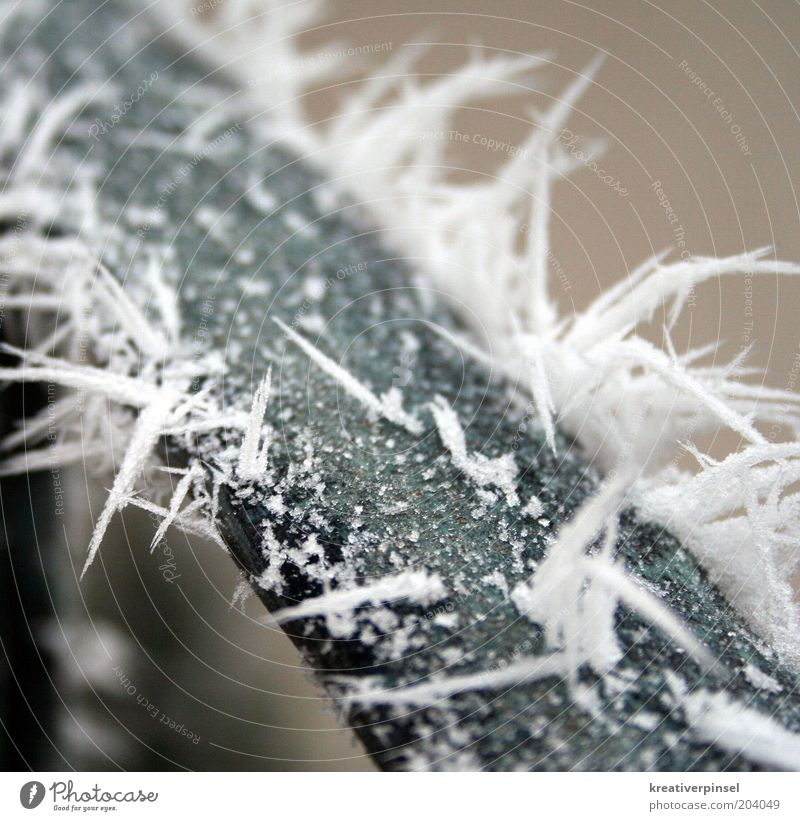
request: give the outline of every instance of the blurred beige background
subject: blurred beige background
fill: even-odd
[[[419,42],[432,43],[418,68],[433,73],[450,70],[469,54],[463,44],[482,43],[487,50],[509,54],[550,52],[551,64],[535,76],[545,83],[543,90],[489,103],[490,111],[468,111],[458,118],[458,130],[518,146],[530,128],[526,112],[533,105],[543,109],[598,52],[607,55],[594,85],[580,101],[568,127],[581,138],[576,147],[589,151],[585,138],[604,138],[610,147],[597,163],[630,193],[624,197],[588,170],[556,188],[552,219],[552,252],[573,286],[567,293],[553,285],[566,310],[583,307],[607,285],[625,276],[648,255],[668,247],[697,254],[725,255],[772,244],[781,259],[800,260],[798,185],[800,169],[798,104],[800,100],[800,8],[787,0],[760,5],[747,0],[710,3],[700,0],[653,3],[634,0],[583,4],[561,0],[534,2],[359,2],[330,3],[332,23],[307,36],[309,48],[333,38],[359,45],[390,43],[393,52]],[[702,287],[677,336],[684,344],[719,339],[728,340],[727,355],[752,341],[753,363],[769,370],[769,383],[785,388],[798,345],[793,309],[799,304],[800,284],[768,277],[753,281],[751,327],[743,279],[734,278]],[[452,145],[454,165],[490,172],[504,155],[471,142]],[[336,101],[328,91],[311,99],[312,114],[323,117],[335,110]],[[368,60],[377,65],[387,57],[380,53]]]
[[[610,146],[600,165],[629,192],[625,198],[587,170],[557,189],[554,202],[552,252],[572,285],[568,292],[555,286],[565,309],[580,308],[654,252],[682,241],[691,253],[723,255],[774,243],[781,258],[800,261],[798,117],[800,86],[800,8],[788,0],[760,4],[741,0],[727,2],[618,0],[585,4],[563,0],[493,2],[349,0],[330,3],[331,23],[305,36],[312,51],[334,38],[358,46],[390,42],[392,55],[414,42],[433,42],[419,66],[430,72],[448,71],[465,57],[472,42],[510,54],[551,51],[552,63],[541,72],[545,90],[491,103],[492,111],[470,111],[459,118],[459,130],[518,145],[525,136],[527,107],[551,100],[598,51],[608,56],[569,126],[577,135],[606,138]],[[94,597],[110,613],[127,613],[128,628],[168,672],[169,685],[152,684],[175,702],[174,712],[198,716],[202,734],[217,741],[203,753],[182,754],[181,765],[240,768],[370,769],[370,764],[320,699],[286,638],[256,622],[263,611],[253,600],[241,612],[229,605],[237,577],[228,559],[211,546],[193,546],[177,534],[169,540],[193,599],[184,603],[164,593],[158,603],[160,619],[146,620],[139,611],[140,583],[152,592],[161,580],[143,577],[123,595],[105,580],[95,581]],[[739,277],[701,287],[676,336],[680,345],[724,338],[726,359],[743,344],[754,343],[752,362],[766,369],[771,386],[792,387],[792,365],[798,353],[800,282],[755,279],[750,295]],[[127,544],[137,530],[148,532],[148,523],[132,513],[104,562],[145,564]],[[471,142],[454,148],[454,159],[467,169],[490,171],[501,156]],[[311,111],[321,118],[335,109],[337,99],[325,92],[309,100]],[[118,578],[136,578],[136,569],[120,568]],[[366,59],[378,65],[389,55],[380,52]],[[662,198],[667,198],[674,213],[671,223]]]

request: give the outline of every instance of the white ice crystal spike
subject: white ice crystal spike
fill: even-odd
[[[629,361],[634,365],[642,367],[649,376],[658,375],[668,385],[673,386],[696,400],[696,407],[705,408],[722,423],[754,444],[763,444],[767,441],[754,427],[751,419],[741,416],[728,402],[716,395],[713,385],[709,385],[698,379],[688,370],[676,366],[665,353],[643,339],[631,339],[623,343],[602,345],[605,356],[618,362]],[[724,383],[716,389],[724,393]]]
[[[588,663],[593,669],[605,672],[611,670],[623,657],[622,649],[616,637],[616,615],[618,599],[614,589],[603,585],[599,575],[591,572],[601,566],[613,566],[617,573],[624,574],[624,569],[613,564],[613,552],[617,542],[618,526],[616,515],[607,520],[604,543],[599,556],[592,564],[587,575],[589,582],[584,590],[581,612],[584,635],[580,638],[585,648]]]
[[[718,462],[702,458],[699,474],[671,469],[639,484],[636,490],[636,504],[646,517],[667,527],[693,551],[725,594],[732,598],[756,630],[767,638],[785,661],[800,667],[796,636],[800,626],[800,616],[793,592],[792,578],[798,567],[798,560],[797,493],[793,488],[800,479],[800,446],[796,443],[753,445]]]
[[[345,111],[347,115],[334,119],[326,137],[329,147],[346,141],[350,150],[346,154],[347,166],[341,169],[357,175],[364,171],[364,162],[369,169],[376,165],[383,170],[396,166],[420,167],[427,161],[435,162],[440,152],[432,142],[403,139],[403,129],[412,120],[420,130],[432,128],[446,129],[458,106],[475,96],[495,96],[509,91],[509,86],[515,78],[529,71],[530,57],[498,57],[482,60],[454,74],[441,76],[425,84],[409,80],[401,85],[399,99],[391,98],[381,107],[365,106]],[[352,123],[355,118],[363,125],[354,141]],[[396,91],[399,77],[385,86],[385,90]],[[376,152],[376,140],[381,142],[381,150]],[[372,103],[377,102],[381,97],[374,97]]]
[[[349,588],[333,590],[316,597],[307,599],[296,605],[284,608],[273,613],[271,618],[280,625],[300,618],[317,617],[327,617],[344,614],[349,615],[357,608],[367,605],[378,605],[391,602],[406,601],[424,606],[432,604],[446,596],[447,590],[439,575],[425,571],[407,571],[378,581]]]
[[[377,396],[351,373],[324,354],[315,346],[279,319],[274,317],[275,322],[292,342],[296,344],[318,367],[330,376],[350,395],[375,414],[403,428],[415,435],[420,435],[424,429],[419,420],[402,409],[397,400],[397,392],[389,392],[382,397]]]
[[[554,416],[556,412],[555,403],[551,391],[543,345],[539,338],[529,336],[522,339],[520,343],[530,370],[530,393],[533,398],[536,409],[539,414],[547,443],[553,453],[556,453]]]
[[[717,662],[713,655],[706,649],[693,633],[672,610],[623,569],[618,563],[583,558],[580,567],[592,581],[605,585],[607,593],[622,602],[646,621],[663,631],[672,642],[688,651],[693,658],[707,670],[712,669]]]
[[[264,416],[269,400],[271,388],[272,370],[270,365],[266,375],[255,392],[247,425],[242,442],[238,463],[238,474],[244,481],[256,481],[264,478],[267,469],[270,440],[270,433],[268,429],[264,434],[264,440],[262,444],[262,432],[264,428]]]
[[[366,687],[363,682],[353,682],[353,690],[345,699],[360,704],[392,704],[427,707],[460,693],[478,690],[508,689],[548,677],[564,677],[568,671],[564,653],[554,653],[550,655],[517,659],[501,669],[466,674],[443,676],[418,684],[414,683],[393,689],[384,689],[367,680]]]
[[[703,742],[720,746],[733,756],[742,755],[768,768],[783,770],[800,771],[800,735],[790,731],[769,716],[751,706],[737,701],[727,693],[700,690],[683,697],[681,702],[693,736]]]
[[[397,89],[398,82],[408,76],[411,68],[421,57],[424,52],[421,48],[402,48],[389,57],[384,65],[378,69],[378,73],[374,74],[354,88],[342,102],[340,110],[336,113],[337,119],[341,121],[341,125],[335,121],[330,126],[332,138],[338,136],[343,139],[347,139],[346,124],[352,116],[375,110],[377,103]]]
[[[162,433],[162,429],[172,413],[176,402],[176,396],[165,391],[142,410],[136,422],[117,474],[102,511],[96,522],[88,549],[88,554],[81,575],[83,577],[94,560],[107,529],[115,513],[124,506],[144,468],[152,457],[152,453]]]
[[[605,60],[605,55],[600,53],[591,59],[582,72],[578,72],[576,77],[553,103],[538,125],[538,130],[530,139],[535,139],[537,134],[542,132],[551,139],[551,144],[560,134],[574,110],[579,100],[583,97],[590,85],[594,82],[594,78]],[[514,172],[522,166],[513,164],[519,158],[511,158],[508,162]]]
[[[165,337],[153,328],[152,324],[133,302],[120,284],[102,264],[98,268],[98,279],[95,293],[108,309],[114,312],[120,323],[124,332],[124,339],[135,340],[136,345],[145,353],[158,359],[165,356],[169,349]],[[165,293],[168,289],[166,283],[162,283],[159,292],[162,301],[166,299]]]
[[[58,139],[75,119],[86,104],[97,96],[98,90],[97,85],[88,84],[78,86],[52,100],[48,106],[43,110],[27,138],[19,143],[23,147],[11,171],[12,180],[21,182],[39,179],[48,165],[53,145],[57,144]]]
[[[531,144],[540,165],[532,185],[530,219],[530,232],[527,239],[527,248],[526,261],[529,266],[530,287],[527,303],[522,303],[527,309],[526,314],[530,317],[531,329],[534,333],[545,334],[550,333],[557,317],[556,309],[550,300],[548,271],[549,265],[549,225],[551,206],[550,196],[551,188],[551,174],[549,150],[541,132],[537,132]],[[549,437],[552,423],[548,426],[547,421],[545,425]]]
[[[154,535],[150,547],[152,553],[157,546],[162,541],[167,531],[176,521],[186,498],[194,482],[202,476],[200,469],[195,466],[186,472],[178,482],[176,486],[169,505],[161,522]]]
[[[455,411],[443,397],[437,395],[429,407],[434,418],[441,441],[450,454],[455,467],[462,472],[476,485],[481,488],[489,486],[495,487],[505,495],[507,503],[512,507],[519,504],[516,488],[516,480],[518,469],[512,452],[499,457],[489,458],[479,453],[468,453],[464,431]]]
[[[795,275],[800,273],[800,265],[764,259],[773,250],[767,247],[733,256],[722,258],[692,258],[667,265],[657,264],[651,270],[646,266],[638,271],[638,281],[624,281],[624,287],[614,289],[614,300],[602,295],[597,299],[603,301],[602,312],[591,307],[585,312],[578,315],[571,330],[565,337],[565,341],[580,350],[586,350],[619,332],[650,320],[656,311],[681,293],[703,282],[722,276],[742,273]]]
[[[608,672],[621,656],[613,615],[620,600],[647,621],[663,630],[670,639],[691,653],[694,658],[708,668],[714,663],[711,655],[678,617],[648,591],[632,579],[612,557],[617,517],[635,477],[635,469],[627,465],[613,481],[608,482],[582,505],[567,524],[563,525],[556,540],[530,582],[519,585],[512,592],[512,599],[522,614],[544,626],[546,637],[551,646],[563,648],[569,674],[573,676],[582,665],[589,663],[600,673]],[[587,555],[588,549],[604,529],[610,530],[603,548],[596,556]]]
[[[531,211],[531,228],[528,235],[528,246],[524,257],[528,265],[528,275],[530,279],[529,313],[532,333],[545,335],[551,332],[557,316],[556,309],[548,291],[550,193],[553,170],[551,166],[551,154],[556,135],[561,132],[578,100],[583,94],[601,65],[603,57],[599,54],[551,107],[524,150],[508,161],[499,178],[504,182],[518,184],[518,180],[526,178],[525,172],[530,175],[530,167],[526,169],[528,152],[535,158]]]
[[[167,336],[168,350],[173,350],[180,342],[182,326],[181,314],[176,290],[168,285],[163,270],[154,257],[147,268],[147,277],[153,292],[154,300],[158,310],[161,324]]]
[[[187,506],[176,515],[169,524],[174,527],[189,535],[196,536],[213,542],[227,552],[227,547],[204,509],[205,502],[199,500]],[[140,495],[133,495],[119,500],[127,506],[137,507],[162,520],[170,516],[170,510]]]
[[[24,363],[17,368],[0,368],[0,380],[24,382],[41,382],[57,384],[63,387],[80,389],[85,391],[102,393],[117,401],[136,407],[146,406],[155,396],[157,392],[154,387],[134,378],[111,373],[99,368],[93,368],[86,366],[76,366],[70,367],[68,361],[46,366],[29,366]]]

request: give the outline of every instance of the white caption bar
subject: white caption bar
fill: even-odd
[[[671,818],[720,819],[800,819],[800,776],[793,773],[695,774],[618,774],[584,773],[485,774],[477,773],[427,774],[309,773],[114,773],[3,773],[0,777],[0,819],[93,816],[164,819],[218,818],[227,821],[233,816],[282,819],[340,817],[386,821],[441,818],[457,820],[518,817],[542,820],[561,817],[616,821]]]

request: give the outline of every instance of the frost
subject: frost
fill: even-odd
[[[524,87],[541,58],[480,55],[462,70],[428,81],[412,77],[398,90],[395,77],[416,62],[413,47],[393,59],[386,75],[361,83],[321,134],[309,127],[302,112],[303,88],[321,75],[332,81],[331,67],[299,58],[294,34],[318,22],[322,5],[308,2],[259,19],[281,28],[270,41],[271,58],[299,68],[281,75],[270,88],[275,130],[368,202],[405,254],[416,258],[431,281],[463,302],[469,336],[443,335],[474,359],[521,386],[522,401],[534,403],[548,446],[557,450],[556,426],[571,434],[613,478],[557,533],[534,578],[511,592],[519,611],[543,626],[552,654],[517,660],[499,670],[443,676],[388,692],[354,683],[352,699],[365,703],[426,705],[469,690],[498,689],[549,676],[570,679],[575,695],[591,706],[594,694],[576,685],[577,670],[586,663],[601,672],[611,670],[622,655],[613,628],[617,606],[629,606],[708,667],[709,654],[662,600],[614,559],[617,519],[622,506],[633,500],[643,516],[666,525],[690,547],[752,625],[771,641],[782,659],[800,666],[800,620],[790,581],[798,566],[798,445],[771,445],[758,428],[763,422],[797,425],[797,396],[749,383],[741,355],[724,365],[698,366],[717,344],[677,354],[669,336],[691,290],[702,283],[737,273],[796,275],[800,267],[770,259],[770,248],[720,259],[697,257],[665,265],[663,254],[649,259],[575,316],[559,316],[548,282],[551,183],[580,167],[553,140],[600,65],[594,61],[540,120],[521,150],[491,180],[463,185],[446,176],[448,164],[440,145],[398,139],[400,128],[446,130],[457,107]],[[35,350],[4,349],[20,358],[20,367],[0,369],[0,380],[49,382],[81,392],[85,405],[66,397],[56,407],[60,439],[54,450],[41,447],[6,462],[4,469],[17,471],[89,458],[117,475],[90,542],[87,570],[115,513],[133,503],[162,518],[153,543],[172,525],[214,537],[215,497],[202,496],[206,466],[197,459],[182,475],[166,507],[141,497],[136,488],[162,437],[217,431],[231,434],[228,471],[214,481],[232,483],[240,495],[261,493],[241,482],[264,482],[271,434],[265,422],[271,374],[257,388],[250,409],[224,407],[209,391],[190,392],[192,381],[213,382],[223,371],[210,357],[201,361],[180,347],[180,318],[169,272],[149,263],[146,293],[130,293],[105,269],[94,250],[55,239],[34,239],[7,259],[17,282],[39,281],[46,292],[12,294],[6,307],[66,318]],[[364,585],[323,568],[324,550],[313,535],[298,549],[285,547],[267,525],[264,536],[266,553],[310,568],[328,592],[275,614],[279,621],[322,616],[334,636],[353,636],[356,609],[372,605],[369,617],[381,632],[394,631],[388,659],[414,648],[414,627],[380,604],[404,599],[426,604],[447,594],[439,577],[417,570]],[[37,177],[64,130],[95,90],[81,87],[50,105],[30,130],[31,96],[23,90],[0,134],[3,147],[25,144],[2,196],[3,213],[41,208],[43,222],[62,193],[39,189]],[[761,713],[719,692],[681,695],[695,735],[772,766],[800,766],[798,738]],[[469,450],[457,413],[439,396],[429,404],[440,437],[455,467],[475,485],[482,505],[495,503],[494,488],[518,506],[514,454],[491,458]],[[403,394],[395,387],[380,396],[296,332],[275,320],[293,343],[371,413],[420,436],[423,423],[403,408]],[[722,427],[739,433],[745,448],[716,463],[698,452],[696,474],[667,467],[676,442]],[[52,419],[41,416],[3,442],[5,448],[41,442]],[[637,328],[664,309],[669,315],[661,346],[637,336]],[[230,239],[220,214],[206,206],[193,214],[223,244]],[[246,197],[265,213],[280,205],[256,178]],[[288,513],[282,492],[276,487],[258,499],[275,518]],[[752,684],[771,693],[780,684],[750,664],[743,673]],[[215,26],[234,24],[248,4],[231,3],[220,9]],[[256,581],[270,591],[283,590],[278,560]],[[88,338],[97,367],[71,364],[78,346]],[[541,501],[534,495],[521,511],[546,526]],[[370,542],[353,532],[346,547],[354,552]],[[311,298],[320,293],[320,279],[311,278],[306,287]],[[313,526],[328,527],[318,509],[308,517]],[[300,216],[288,214],[295,230],[309,230]],[[260,24],[240,35],[264,38]],[[312,330],[323,320],[311,314],[305,327]],[[260,295],[267,286],[253,284],[245,292]],[[439,614],[437,624],[451,627],[456,621]],[[60,291],[65,276],[73,287],[67,296]],[[505,593],[496,574],[484,577]],[[642,715],[639,726],[653,725],[654,717]],[[520,244],[520,223],[529,227]],[[57,348],[64,356],[41,355]]]
[[[256,481],[264,479],[267,468],[270,439],[270,432],[265,433],[263,444],[261,441],[264,422],[264,416],[269,400],[271,385],[271,366],[254,395],[248,423],[241,446],[238,464],[238,474],[244,481]]]
[[[549,215],[553,183],[583,167],[556,138],[601,65],[593,59],[546,112],[536,113],[537,124],[513,155],[488,179],[458,183],[450,177],[447,141],[405,139],[403,133],[448,132],[460,107],[524,91],[547,60],[537,56],[512,57],[481,52],[459,69],[434,79],[414,73],[426,47],[409,45],[345,96],[336,115],[319,125],[310,124],[298,102],[317,80],[335,84],[338,68],[307,60],[296,35],[325,12],[309,4],[302,13],[264,13],[243,33],[242,10],[230,5],[213,24],[216,34],[210,56],[241,69],[245,80],[259,74],[265,38],[280,45],[276,56],[302,68],[280,79],[273,129],[366,202],[402,253],[418,260],[423,275],[462,305],[471,336],[441,335],[498,375],[522,386],[523,402],[532,401],[550,448],[555,449],[556,423],[608,472],[626,462],[640,467],[629,475],[641,514],[669,527],[686,541],[750,623],[777,647],[782,658],[800,667],[800,611],[789,595],[799,543],[786,515],[777,523],[775,510],[788,511],[790,505],[751,493],[746,516],[719,517],[698,528],[692,510],[727,490],[726,472],[703,464],[696,482],[667,468],[678,442],[727,427],[739,434],[750,457],[767,444],[758,423],[799,425],[797,396],[746,381],[758,373],[743,367],[745,353],[721,365],[717,342],[678,354],[669,336],[694,288],[724,276],[798,275],[800,266],[775,260],[767,247],[719,259],[699,256],[668,263],[660,252],[620,278],[580,313],[561,316],[550,292]],[[663,310],[668,318],[662,346],[638,336],[637,328]],[[452,437],[464,473],[489,485],[485,464],[462,451]],[[181,31],[195,43],[208,42],[205,27],[186,18]],[[254,47],[243,60],[241,36],[250,36]],[[497,466],[501,483],[511,476],[510,466]],[[696,364],[712,354],[714,366]],[[374,407],[380,402],[370,394],[366,403]]]
[[[150,258],[134,286],[123,289],[90,245],[73,238],[44,237],[30,230],[5,258],[8,264],[7,275],[14,292],[9,308],[28,311],[34,323],[39,317],[58,324],[26,351],[5,345],[2,350],[19,360],[17,367],[0,368],[0,380],[47,383],[72,391],[24,422],[26,427],[7,436],[0,447],[6,451],[25,443],[25,453],[4,460],[0,473],[15,473],[90,461],[98,472],[114,472],[114,481],[92,532],[82,576],[92,564],[113,516],[130,504],[140,507],[162,520],[153,538],[154,547],[171,525],[220,543],[203,490],[199,463],[190,465],[178,482],[167,508],[139,494],[145,469],[158,461],[155,452],[163,436],[218,430],[252,430],[252,420],[236,410],[222,410],[206,388],[192,392],[193,382],[213,381],[223,370],[213,352],[199,359],[183,346],[177,296],[167,272]],[[38,119],[2,195],[2,205],[14,214],[36,202],[37,219],[53,220],[45,205],[51,200],[67,203],[65,209],[91,227],[97,220],[86,181],[57,195],[35,187],[28,179],[28,166],[45,166],[53,145],[90,96],[84,86],[57,99]],[[17,111],[21,129],[35,106],[36,90],[31,88],[26,105]],[[7,129],[17,127],[6,120],[0,142],[9,145],[13,136]],[[0,245],[7,251],[8,238],[1,238]]]
[[[456,413],[442,397],[437,396],[429,406],[434,417],[441,440],[452,456],[453,464],[481,489],[492,485],[505,494],[508,506],[516,506],[519,502],[516,492],[516,482],[517,468],[513,454],[507,454],[501,457],[489,458],[479,453],[468,453],[463,429]]]
[[[297,344],[304,353],[327,374],[335,379],[345,391],[359,401],[368,409],[377,415],[404,428],[414,435],[422,434],[422,426],[417,418],[406,413],[402,407],[402,396],[397,388],[392,388],[380,398],[345,369],[333,361],[308,341],[276,317],[273,321],[280,327],[290,340]]]
[[[523,514],[535,519],[539,519],[545,511],[544,505],[538,497],[534,495],[532,495],[522,510]]]
[[[433,603],[448,594],[439,574],[431,574],[425,571],[410,571],[385,578],[380,581],[347,589],[338,589],[304,601],[299,604],[276,611],[271,615],[275,622],[282,624],[301,618],[323,617],[330,622],[338,618],[341,622],[333,627],[332,634],[341,637],[350,637],[356,630],[352,612],[359,607],[406,600],[425,606]]]
[[[764,690],[771,693],[779,693],[783,689],[779,682],[771,676],[762,671],[752,663],[748,663],[743,669],[744,674],[747,679],[755,688]]]
[[[285,503],[281,494],[275,494],[268,498],[265,503],[265,507],[275,516],[282,516],[287,510]]]
[[[639,483],[635,502],[645,516],[666,526],[688,546],[708,570],[712,578],[734,601],[750,623],[768,639],[784,660],[800,667],[800,648],[796,639],[800,633],[800,619],[792,579],[800,567],[800,554],[798,550],[800,497],[796,484],[800,476],[800,444],[756,444],[716,463],[692,449],[700,470],[696,473],[671,469]]]
[[[354,682],[354,690],[349,697],[352,701],[362,704],[395,704],[428,706],[456,694],[482,689],[493,690],[553,676],[562,677],[567,673],[563,654],[557,653],[549,656],[527,657],[519,658],[502,669],[468,674],[444,676],[419,684],[412,684],[396,689],[383,689]]]
[[[125,350],[108,352],[109,362],[106,368],[80,365],[28,351],[20,351],[6,346],[6,350],[21,358],[19,367],[0,369],[0,378],[12,381],[53,383],[62,387],[78,389],[89,395],[101,395],[139,412],[133,419],[128,414],[118,421],[128,429],[116,431],[126,441],[124,454],[102,512],[96,521],[82,575],[92,563],[114,514],[130,503],[135,487],[157,444],[166,431],[197,415],[206,418],[210,411],[202,394],[190,396],[188,389],[194,372],[190,364],[181,360],[169,361],[171,348],[169,337],[148,323],[143,314],[119,288],[100,265],[88,265],[74,284],[75,290],[86,290],[86,303],[97,302],[100,306],[92,316],[93,328],[87,329],[82,315],[63,321],[75,333],[91,332],[96,343],[105,343],[108,333],[137,351],[147,364],[139,368],[139,360],[128,356]],[[73,411],[72,417],[61,421],[62,441],[72,428],[81,446],[72,449],[65,447],[55,453],[45,450],[42,455],[50,466],[55,460],[62,465],[85,457],[84,447],[93,448],[93,430],[100,450],[105,437],[103,427],[111,419],[104,406],[87,402],[87,417],[82,425],[75,417],[77,405],[64,404],[64,409]],[[163,305],[162,316],[173,319],[163,291],[159,297]],[[48,306],[43,310],[67,312],[68,306]],[[42,422],[48,415],[48,408],[39,415]],[[30,469],[30,451],[26,456],[26,469]],[[175,520],[177,513],[169,510],[167,517]],[[30,307],[37,310],[41,307],[32,299]],[[34,430],[40,427],[39,420],[33,419]],[[59,287],[57,278],[52,287]]]
[[[507,598],[509,594],[509,589],[507,579],[500,570],[495,570],[482,578],[482,582],[486,584],[490,584],[496,587],[500,591],[504,598]]]
[[[702,690],[684,697],[682,703],[693,734],[703,742],[717,744],[732,755],[743,754],[767,767],[795,771],[800,770],[800,735],[791,732],[773,719],[763,713],[736,701],[724,692],[711,692]]]
[[[618,603],[622,602],[661,629],[675,642],[686,649],[706,667],[714,666],[711,655],[676,615],[613,560],[613,548],[616,541],[616,523],[631,478],[623,471],[586,501],[562,528],[531,581],[517,586],[512,592],[512,600],[520,611],[530,619],[543,625],[548,642],[555,647],[563,647],[569,675],[573,680],[579,668],[587,663],[600,673],[608,672],[623,656],[617,639],[614,618]],[[594,556],[588,555],[588,548],[605,532],[604,547]]]
[[[433,620],[434,623],[449,630],[454,630],[458,625],[460,620],[457,612],[450,613],[441,613],[436,615]]]

